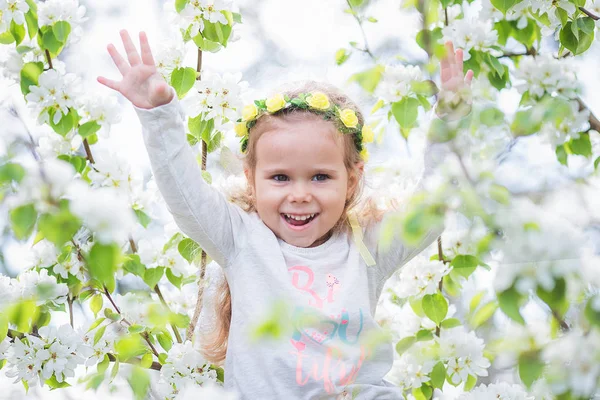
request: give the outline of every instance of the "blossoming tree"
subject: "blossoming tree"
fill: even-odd
[[[414,39],[426,55],[424,64],[385,63],[367,43],[351,42],[331,57],[338,66],[360,56],[369,58],[372,65],[349,76],[373,103],[368,123],[375,134],[374,151],[386,135],[423,136],[446,147],[441,170],[423,180],[427,194],[417,193],[400,201],[405,205],[384,228],[383,243],[401,239],[416,244],[427,230],[445,222],[449,228],[427,252],[409,263],[390,279],[378,310],[378,319],[395,340],[395,364],[388,377],[412,399],[530,399],[588,399],[598,393],[600,382],[600,259],[594,252],[589,233],[598,218],[594,200],[598,183],[598,120],[581,99],[582,88],[572,67],[573,59],[585,53],[594,42],[600,4],[590,0],[482,0],[469,3],[450,0],[403,1],[404,11],[419,14],[423,25]],[[47,128],[39,138],[13,129],[2,133],[0,151],[0,192],[11,238],[31,245],[31,256],[17,277],[0,276],[0,368],[17,383],[63,388],[76,383],[76,371],[85,370],[81,379],[88,390],[110,384],[116,377],[126,377],[136,398],[145,398],[149,391],[164,399],[198,396],[226,398],[220,387],[224,370],[205,361],[196,346],[203,334],[197,329],[210,260],[196,242],[184,236],[173,224],[152,180],[146,182],[119,153],[100,146],[109,136],[109,127],[121,121],[116,99],[89,97],[80,89],[80,80],[60,58],[64,50],[83,37],[86,9],[75,0],[0,0],[0,42],[9,53],[2,63],[2,73],[18,85],[34,119]],[[236,173],[233,152],[224,144],[241,114],[246,86],[240,75],[203,72],[201,59],[226,48],[236,25],[243,21],[229,0],[174,0],[164,6],[181,33],[178,43],[156,54],[157,67],[182,100],[186,114],[189,144],[196,150],[207,182],[213,183],[205,161],[208,153],[218,153],[227,172]],[[587,165],[586,173],[557,187],[544,187],[530,193],[511,191],[499,172],[520,144],[535,137],[539,147],[550,148],[562,166],[575,162]],[[448,39],[465,52],[465,68],[475,72],[472,90],[439,100],[433,78]],[[404,191],[403,164],[392,163],[372,174],[386,184],[377,206],[398,203]],[[348,0],[346,9],[364,33],[363,25],[377,23],[368,0]],[[443,118],[422,118],[438,100],[449,113],[471,102],[470,116],[451,123]],[[272,319],[256,326],[257,337],[267,338],[282,335],[276,310]],[[516,89],[520,102],[510,113],[498,106],[500,92]],[[195,67],[184,65],[185,44],[197,46],[198,61]],[[74,321],[74,306],[84,308],[89,321]],[[57,324],[54,317],[61,310],[70,316],[69,324]],[[559,207],[567,188],[570,210]],[[236,177],[214,183],[225,189]],[[456,227],[452,221],[464,216],[466,222]],[[158,374],[158,384],[151,385],[151,376]]]

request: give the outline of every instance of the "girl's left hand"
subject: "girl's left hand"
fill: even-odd
[[[474,74],[472,70],[468,70],[463,78],[463,50],[458,48],[455,52],[452,41],[445,42],[446,54],[441,61],[441,78],[442,84],[440,92],[438,94],[438,103],[436,106],[436,113],[439,118],[450,121],[459,119],[469,114],[471,109],[471,92],[470,85]]]
[[[445,43],[446,55],[441,61],[441,73],[442,91],[449,91],[456,92],[466,86],[469,87],[471,83],[474,74],[472,70],[468,70],[463,79],[463,50],[459,49],[455,51],[453,44],[450,40]]]

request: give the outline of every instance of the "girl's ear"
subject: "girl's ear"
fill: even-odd
[[[364,163],[365,162],[361,161],[355,164],[355,168],[350,172],[348,179],[348,183],[347,198],[350,198],[351,196],[357,188],[360,181],[364,172]]]
[[[250,188],[252,195],[254,195],[254,179],[252,171],[246,168],[244,168],[244,173],[246,177],[248,183],[248,187]]]

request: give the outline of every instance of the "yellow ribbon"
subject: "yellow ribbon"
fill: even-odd
[[[357,218],[355,215],[350,215],[349,218],[350,223],[353,233],[354,240],[358,248],[359,252],[366,264],[370,267],[376,264],[374,259],[364,243],[362,239],[362,231]]]

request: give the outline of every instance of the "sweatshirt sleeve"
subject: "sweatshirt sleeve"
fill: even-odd
[[[387,248],[383,248],[380,238],[383,229],[395,220],[395,212],[386,212],[383,217],[381,222],[374,224],[372,231],[365,233],[375,250],[375,257],[377,272],[381,283],[387,280],[391,275],[430,245],[441,235],[445,228],[443,225],[429,229],[418,244],[414,246],[407,246],[396,233],[393,241]],[[423,173],[416,186],[415,193],[423,189],[425,180],[443,163],[446,157],[451,152],[449,143],[433,143],[428,140],[424,154],[424,166]],[[457,118],[454,114],[449,118],[439,119],[436,114],[432,112],[432,117],[437,126],[441,126],[445,129],[455,129],[469,123],[471,115],[470,113]]]
[[[220,265],[225,268],[233,259],[244,245],[252,222],[251,217],[239,207],[231,203],[218,191],[203,180],[201,170],[187,141],[184,125],[185,115],[175,94],[170,103],[151,109],[142,109],[134,106],[142,125],[143,138],[157,185],[176,223],[182,232],[198,243],[206,253]]]

